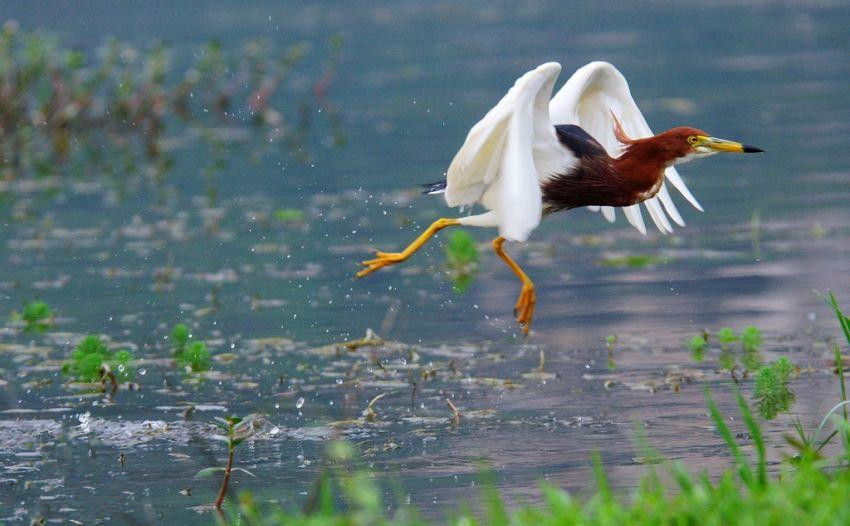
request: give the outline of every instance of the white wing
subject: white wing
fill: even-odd
[[[454,158],[447,172],[446,202],[450,206],[468,205],[478,202],[497,213],[500,235],[511,240],[524,241],[541,220],[542,206],[540,180],[571,165],[575,160],[558,142],[549,113],[549,104],[554,83],[561,69],[560,64],[552,62],[544,64],[520,77],[504,97],[470,131],[463,145]]]
[[[559,124],[576,124],[580,126],[603,145],[611,156],[619,156],[621,145],[614,135],[615,124],[611,112],[617,115],[626,134],[634,138],[644,138],[654,135],[632,97],[626,80],[616,68],[607,62],[592,62],[577,70],[553,98],[550,105],[550,114],[553,122]],[[682,227],[684,222],[675,205],[664,182],[654,198],[646,200],[644,204],[657,227],[664,233],[673,232],[667,215]],[[689,190],[675,168],[670,167],[665,170],[665,177],[697,210],[704,210]],[[628,221],[642,233],[646,232],[639,204],[622,208]],[[614,207],[588,207],[594,210],[601,210],[607,221],[615,221]]]

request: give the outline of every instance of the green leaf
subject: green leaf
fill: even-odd
[[[245,473],[254,478],[258,478],[253,473],[248,470],[244,468],[238,467],[234,467],[230,470],[233,471],[240,471]]]
[[[199,470],[196,474],[195,477],[199,478],[212,476],[213,474],[226,471],[226,467],[210,467]]]

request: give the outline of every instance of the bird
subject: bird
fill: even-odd
[[[686,224],[671,198],[668,182],[696,209],[704,211],[674,166],[718,153],[756,153],[764,150],[734,141],[716,138],[701,129],[681,126],[654,135],[633,98],[624,75],[609,62],[596,61],[580,67],[552,97],[553,88],[562,68],[558,62],[547,62],[521,76],[497,104],[473,126],[449,166],[444,180],[424,185],[427,194],[443,194],[448,207],[482,206],[485,211],[474,215],[438,219],[401,252],[376,252],[374,258],[362,262],[357,279],[406,260],[442,229],[453,226],[498,228],[498,235],[492,242],[493,250],[521,281],[522,287],[513,312],[525,335],[529,333],[536,303],[536,289],[531,279],[503,248],[506,241],[525,242],[544,217],[562,211],[583,207],[599,212],[611,223],[616,219],[615,209],[621,208],[628,222],[645,236],[646,228],[639,205],[643,204],[657,228],[664,234],[674,231],[669,219],[682,227]]]

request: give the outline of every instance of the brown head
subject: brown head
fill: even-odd
[[[746,145],[736,142],[712,137],[707,133],[699,129],[688,127],[676,127],[654,136],[642,139],[631,139],[624,131],[615,116],[615,134],[618,140],[626,146],[626,152],[633,156],[636,154],[668,166],[674,164],[723,152],[730,153],[754,153],[764,151],[756,147]]]

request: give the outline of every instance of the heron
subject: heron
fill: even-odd
[[[552,98],[553,88],[562,68],[559,63],[548,62],[522,75],[502,98],[470,131],[448,168],[445,180],[425,185],[427,194],[443,194],[449,207],[468,207],[479,203],[486,211],[473,215],[438,219],[401,252],[376,252],[375,257],[361,263],[358,279],[382,268],[405,261],[439,231],[455,225],[498,228],[498,234],[491,247],[523,284],[513,312],[526,336],[530,329],[536,301],[535,285],[504,248],[505,241],[525,242],[543,218],[556,212],[585,207],[601,213],[610,223],[616,219],[615,209],[620,208],[629,223],[645,236],[646,228],[640,206],[644,205],[657,228],[664,234],[674,231],[669,219],[683,227],[685,223],[666,186],[669,182],[695,209],[704,210],[675,168],[677,164],[719,153],[762,153],[760,148],[718,138],[694,127],[677,127],[654,135],[634,100],[625,77],[611,63],[596,61],[579,68]]]

